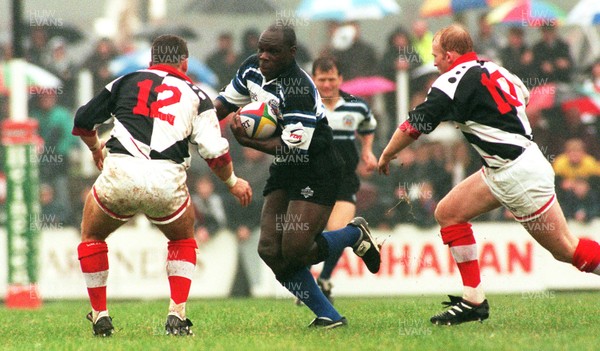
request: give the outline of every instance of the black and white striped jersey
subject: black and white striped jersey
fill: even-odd
[[[217,98],[232,111],[251,102],[258,101],[268,103],[277,115],[279,127],[283,129],[287,126],[300,122],[304,129],[302,138],[307,140],[297,147],[298,152],[306,153],[316,147],[312,142],[316,127],[320,129],[323,121],[326,126],[325,110],[316,87],[310,76],[295,63],[287,70],[274,79],[267,81],[259,69],[258,55],[252,55],[242,63],[235,76]]]
[[[108,84],[104,90],[85,105],[79,108],[76,114],[73,131],[73,135],[94,135],[101,124],[114,123],[110,139],[105,143],[110,153],[127,154],[137,158],[170,160],[188,167],[190,162],[189,143],[195,144],[199,153],[211,167],[226,164],[230,161],[228,141],[222,137],[216,112],[210,98],[185,75],[168,65],[154,65],[149,68],[125,75]]]
[[[359,161],[359,154],[356,145],[355,137],[356,133],[364,135],[374,133],[377,123],[368,104],[363,100],[340,90],[340,96],[333,110],[329,110],[326,106],[326,114],[329,124],[333,131],[333,145],[344,160],[348,171],[355,171]]]
[[[533,139],[531,128],[525,110],[530,95],[520,79],[502,67],[490,61],[478,61],[475,53],[471,52],[459,57],[450,70],[439,76],[428,93],[426,100],[409,113],[408,123],[420,133],[430,133],[443,121],[453,121],[480,155],[485,165],[491,167],[499,167],[517,158]]]

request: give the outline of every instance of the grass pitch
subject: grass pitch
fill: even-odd
[[[261,350],[513,350],[599,350],[598,326],[600,322],[600,292],[546,292],[510,295],[489,295],[490,318],[482,323],[469,323],[452,327],[430,325],[428,318],[441,311],[443,296],[376,298],[337,298],[336,305],[349,322],[349,327],[326,331],[305,328],[314,316],[306,307],[296,307],[291,299],[223,299],[193,300],[188,303],[188,317],[193,321],[195,337],[176,337],[164,335],[167,301],[109,301],[109,309],[117,332],[110,338],[97,338],[92,335],[91,324],[84,318],[89,309],[88,301],[46,301],[42,309],[32,311],[0,309],[0,350]]]

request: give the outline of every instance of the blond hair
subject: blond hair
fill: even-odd
[[[444,52],[457,52],[460,56],[473,51],[473,42],[469,33],[463,26],[457,24],[453,24],[449,26],[441,29],[434,35],[433,41],[437,41]]]

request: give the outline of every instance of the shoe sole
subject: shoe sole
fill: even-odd
[[[478,319],[462,321],[460,322],[451,322],[449,321],[445,323],[438,321],[433,322],[431,323],[437,326],[450,326],[457,325],[470,322],[477,322],[484,323],[482,322],[488,318],[478,318]]]
[[[341,320],[332,323],[328,325],[312,325],[314,324],[309,325],[309,328],[313,329],[311,328],[322,330],[328,330],[340,327],[343,327],[348,325],[347,319],[343,317]]]
[[[363,237],[359,246],[354,252],[360,257],[362,258],[370,272],[374,274],[378,272],[380,268],[381,259],[380,252],[380,248],[375,243],[374,237],[372,236],[368,227],[368,222],[364,218],[360,217],[355,217],[349,224],[353,225],[361,230],[361,233],[365,235],[366,239]],[[377,257],[377,262],[378,262],[376,267],[370,267],[366,262],[374,258]],[[373,246],[377,255],[367,256],[370,251]],[[364,245],[366,241],[370,245],[368,246]]]

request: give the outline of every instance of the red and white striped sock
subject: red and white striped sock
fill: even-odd
[[[188,297],[191,285],[191,281],[196,263],[196,253],[197,245],[195,239],[187,239],[172,241],[168,242],[167,272],[171,294],[171,299],[169,309],[169,313],[177,313],[181,319],[185,319],[185,303]]]
[[[105,241],[87,241],[78,244],[78,256],[86,284],[93,312],[94,322],[100,312],[107,310],[106,285],[108,275],[109,265],[107,252],[108,248]]]
[[[588,272],[600,275],[600,245],[595,241],[587,239],[580,239],[577,247],[573,256],[572,263],[575,267],[584,272]]]
[[[461,223],[441,228],[441,234],[444,244],[449,245],[451,253],[457,265],[462,278],[464,289],[463,298],[468,301],[477,304],[481,303],[485,300],[485,295],[481,286],[480,270],[477,257],[477,248],[476,243],[470,223]]]

